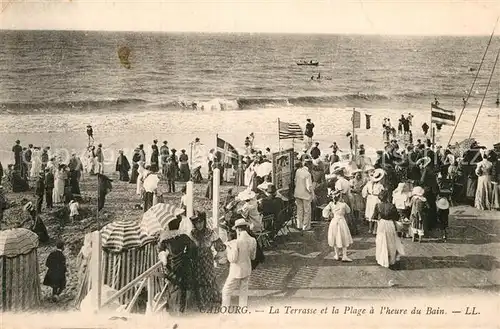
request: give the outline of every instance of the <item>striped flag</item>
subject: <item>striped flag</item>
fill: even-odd
[[[433,103],[431,104],[432,118],[432,123],[450,125],[454,125],[455,123],[455,115],[453,110],[448,110],[444,109]]]
[[[236,149],[229,143],[222,139],[217,136],[217,158],[223,163],[237,163],[238,161],[239,155]]]
[[[279,139],[298,139],[302,140],[303,138],[303,132],[299,124],[295,123],[291,123],[280,121],[279,122]]]
[[[360,112],[354,110],[352,120],[354,128],[360,128],[361,126],[361,117]]]

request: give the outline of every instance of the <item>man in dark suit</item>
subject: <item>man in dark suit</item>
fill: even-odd
[[[45,197],[47,209],[52,209],[53,207],[53,203],[52,194],[54,187],[54,176],[51,170],[46,168],[45,173],[45,185],[44,183],[45,191]]]
[[[35,191],[36,199],[36,210],[38,214],[40,214],[42,209],[44,195],[45,193],[45,178],[43,173],[42,171],[39,175],[36,185]]]

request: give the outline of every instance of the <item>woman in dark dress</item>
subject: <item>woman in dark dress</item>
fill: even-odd
[[[160,237],[159,258],[163,265],[163,272],[167,282],[166,299],[166,310],[173,316],[182,314],[188,312],[197,311],[200,309],[195,287],[196,283],[193,276],[193,263],[196,253],[196,246],[192,239],[187,235],[180,232],[179,227],[182,218],[179,216],[168,224],[169,230],[163,233]]]
[[[46,266],[48,269],[44,279],[43,284],[52,288],[52,298],[55,302],[61,293],[66,287],[66,258],[63,253],[64,247],[64,243],[59,241],[56,245],[56,250],[50,253],[46,261]]]
[[[427,200],[428,208],[426,219],[423,223],[425,234],[438,227],[437,215],[436,200],[437,196],[439,193],[439,188],[437,180],[437,174],[434,168],[431,164],[432,161],[430,157],[425,157],[417,161],[417,163],[421,170],[421,178],[419,184],[425,191],[423,197]]]
[[[154,144],[152,146],[152,153],[150,159],[151,172],[157,172],[159,169],[159,150],[157,146],[157,140],[154,140]]]
[[[183,149],[181,150],[181,154],[179,157],[180,168],[180,172],[181,180],[185,182],[189,181],[190,177],[190,170],[188,162],[188,155],[184,152],[187,152]]]
[[[225,246],[214,230],[207,227],[207,221],[205,212],[199,212],[194,216],[190,218],[193,224],[193,229],[191,233],[192,238],[197,246],[197,253],[193,263],[194,277],[196,284],[197,294],[200,298],[200,306],[203,311],[211,308],[220,306],[221,300],[221,291],[217,285],[217,281],[214,264],[214,256],[212,252],[212,246],[218,252],[225,251]]]
[[[400,256],[404,254],[403,246],[397,234],[396,224],[399,219],[399,215],[396,208],[389,200],[389,190],[382,190],[379,195],[380,202],[375,207],[372,219],[377,221],[376,246],[376,261],[381,267],[392,268],[399,260]]]
[[[29,229],[38,235],[40,243],[45,243],[49,241],[49,236],[46,227],[41,219],[38,215],[36,211],[35,207],[32,202],[28,202],[28,203],[24,205],[23,209],[28,218],[23,221],[20,226],[24,226],[26,222],[32,221]]]
[[[139,175],[138,168],[139,170],[139,163],[141,160],[141,156],[140,151],[137,147],[134,151],[134,154],[132,158],[132,167],[131,174],[129,182],[131,184],[137,184],[137,180]]]

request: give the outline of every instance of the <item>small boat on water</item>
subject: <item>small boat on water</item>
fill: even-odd
[[[320,62],[311,60],[309,61],[300,61],[296,63],[297,65],[302,66],[318,66]]]

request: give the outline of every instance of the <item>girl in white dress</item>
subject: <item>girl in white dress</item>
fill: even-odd
[[[138,172],[137,185],[136,194],[138,195],[142,195],[143,185],[144,180],[147,176],[149,173],[149,172],[145,167],[145,162],[141,161],[139,164]]]
[[[368,183],[365,185],[362,191],[362,196],[366,199],[365,214],[365,218],[369,223],[369,233],[376,234],[376,226],[377,222],[373,218],[373,214],[376,206],[380,201],[378,195],[384,188],[380,182],[385,175],[385,171],[381,169],[376,169],[373,174],[369,179]]]
[[[345,216],[350,213],[351,210],[347,204],[341,201],[342,195],[342,191],[338,190],[330,194],[332,201],[323,209],[322,216],[326,219],[331,219],[328,231],[328,243],[330,247],[334,248],[334,259],[339,261],[339,249],[342,249],[342,261],[347,262],[353,261],[347,255],[347,249],[353,242]]]

